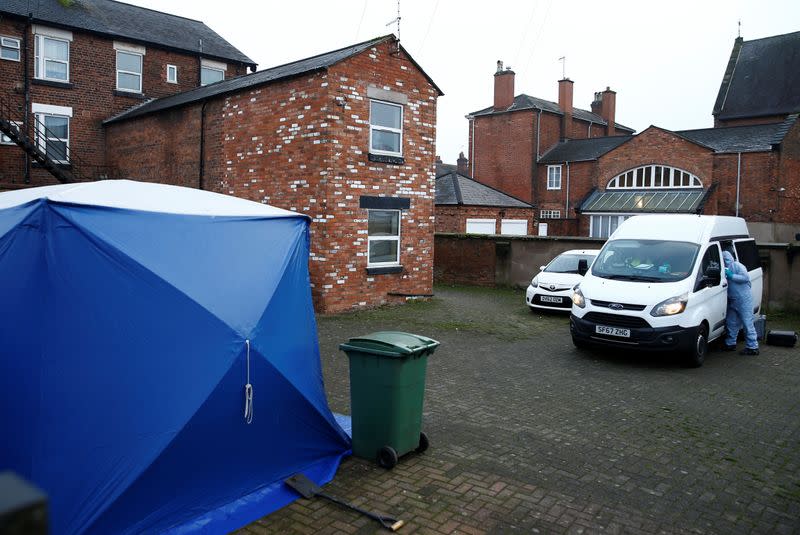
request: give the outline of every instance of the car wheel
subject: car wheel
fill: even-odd
[[[708,349],[708,330],[704,323],[698,327],[694,343],[687,356],[687,364],[691,367],[699,367],[703,365]]]
[[[395,449],[389,446],[384,446],[378,451],[377,460],[378,464],[382,467],[387,469],[391,469],[396,465],[398,461],[398,457],[397,453]]]

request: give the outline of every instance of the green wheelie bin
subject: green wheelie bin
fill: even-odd
[[[351,339],[339,346],[349,357],[350,377],[353,455],[375,461],[381,466],[389,469],[395,466],[400,456],[412,451],[422,452],[429,446],[428,438],[421,430],[422,413],[425,385],[427,358],[439,346],[439,342],[423,336],[403,332],[381,331]]]

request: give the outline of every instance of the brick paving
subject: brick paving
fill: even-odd
[[[326,490],[365,508],[390,514],[407,521],[400,534],[584,533],[697,533],[701,534],[800,533],[800,350],[764,346],[758,358],[713,350],[702,369],[685,369],[672,356],[583,352],[572,347],[565,315],[531,314],[524,306],[521,291],[436,287],[436,298],[428,302],[319,319],[320,341],[326,386],[333,411],[349,413],[349,384],[346,358],[337,345],[351,336],[384,329],[407,330],[440,339],[442,346],[429,360],[424,426],[432,445],[425,454],[410,454],[390,472],[362,459],[347,458]],[[239,534],[384,533],[374,522],[318,499],[299,501],[240,530]],[[795,317],[769,324],[769,328],[799,328]]]

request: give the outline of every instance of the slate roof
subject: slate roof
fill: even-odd
[[[32,12],[33,22],[69,29],[75,29],[140,43],[158,45],[167,48],[201,54],[198,41],[202,39],[202,56],[238,62],[255,67],[255,62],[224,39],[202,22],[111,0],[73,0],[71,7],[65,7],[57,0],[1,0],[0,12],[26,18]]]
[[[709,190],[697,189],[689,190],[660,190],[594,191],[582,202],[579,212],[585,213],[699,213]]]
[[[449,164],[442,162],[436,161],[436,176],[437,178],[443,175],[451,173],[456,172],[458,167],[457,164]]]
[[[714,106],[713,115],[722,120],[785,114],[800,112],[800,31],[786,34],[748,41],[737,38]]]
[[[626,134],[626,136],[616,136],[582,139],[566,140],[558,143],[544,154],[539,161],[541,163],[554,163],[587,161],[594,160],[619,146],[633,137]]]
[[[520,94],[515,97],[511,106],[503,110],[495,110],[493,106],[477,111],[470,113],[471,116],[478,116],[489,115],[497,113],[504,113],[522,110],[536,109],[559,115],[564,115],[557,103],[541,99],[524,94]],[[573,108],[573,117],[577,119],[606,126],[607,122],[600,116],[589,111],[578,108]],[[615,128],[633,133],[635,130],[629,127],[616,123]]]
[[[798,114],[793,114],[781,123],[704,129],[680,131],[674,132],[682,137],[710,148],[719,153],[758,152],[771,151],[775,146],[780,144],[789,130],[798,119]]]
[[[436,178],[435,205],[444,205],[489,206],[494,207],[521,208],[533,208],[532,205],[455,172],[444,175]]]
[[[159,99],[151,100],[104,121],[106,124],[129,119],[147,114],[204,100],[222,95],[241,91],[256,86],[266,84],[312,72],[323,70],[350,57],[365,51],[379,43],[390,39],[395,40],[393,33],[347,47],[231,79],[225,80]],[[422,73],[439,93],[444,94],[420,67]],[[412,63],[419,67],[412,59]]]

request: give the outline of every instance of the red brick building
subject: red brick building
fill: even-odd
[[[563,232],[567,234],[606,237],[626,218],[639,213],[699,213],[740,216],[747,219],[752,233],[761,241],[792,241],[800,223],[800,91],[800,32],[751,41],[736,40],[714,110],[715,128],[671,131],[652,126],[635,136],[588,140],[563,140],[545,152],[539,160],[537,208],[541,211],[558,211],[564,217]]]
[[[548,234],[606,237],[628,216],[643,213],[700,213],[745,216],[753,233],[762,241],[793,241],[800,219],[800,92],[800,32],[750,41],[736,40],[714,109],[715,128],[671,132],[653,125],[635,137],[614,122],[616,95],[609,90],[597,94],[591,110],[602,117],[604,125],[588,124],[583,111],[571,110],[571,81],[561,80],[559,93],[560,125],[543,105],[533,109],[534,98],[521,95],[509,100],[508,85],[513,89],[513,75],[499,69],[495,76],[495,106],[469,115],[474,178],[508,193],[523,196],[536,206],[539,221],[549,221]],[[535,178],[529,185],[527,172]]]
[[[432,293],[436,103],[441,91],[391,35],[331,52],[149,102],[105,121],[107,161],[129,178],[208,189],[307,214],[313,219],[311,230],[311,287],[318,311],[334,312]]]
[[[6,130],[0,140],[0,190],[55,183],[59,180],[94,179],[119,175],[106,158],[105,132],[102,121],[115,114],[152,99],[184,91],[220,79],[244,75],[255,63],[201,22],[108,0],[95,0],[64,5],[57,0],[4,0],[0,5],[0,120],[21,129],[21,136]],[[25,152],[15,141],[25,141],[49,157],[45,159]]]
[[[558,82],[558,103],[522,94],[514,95],[515,73],[498,62],[497,70],[494,76],[494,102],[492,106],[469,114],[469,175],[483,183],[530,203],[537,203],[540,191],[538,178],[540,156],[551,147],[563,139],[595,138],[601,136],[633,133],[632,129],[616,123],[616,93],[609,89],[596,93],[590,111],[573,107],[573,82],[567,78]]]

